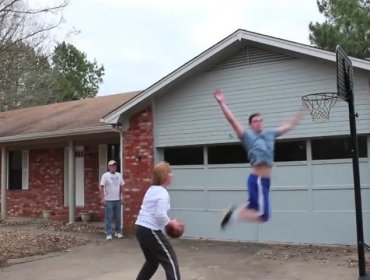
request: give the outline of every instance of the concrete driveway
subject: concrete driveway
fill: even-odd
[[[262,245],[258,244],[188,240],[173,240],[173,244],[178,255],[182,279],[201,280],[244,280],[248,279],[259,280],[279,279],[290,280],[323,280],[332,279],[343,280],[358,279],[358,273],[355,250],[351,248],[327,248],[311,246]],[[137,242],[134,238],[129,238],[107,242],[100,236],[101,242],[71,249],[67,252],[56,253],[14,261],[11,266],[3,268],[0,272],[0,279],[15,280],[82,280],[135,279],[144,259]],[[164,270],[160,267],[152,279],[156,280],[165,279]]]

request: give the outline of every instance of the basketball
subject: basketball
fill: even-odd
[[[184,232],[185,226],[184,228],[184,223],[179,220],[177,220],[177,223],[170,222],[165,228],[166,233],[169,237],[173,238],[177,238],[181,237]]]

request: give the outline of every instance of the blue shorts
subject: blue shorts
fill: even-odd
[[[270,178],[264,178],[259,176],[255,174],[250,174],[247,181],[247,185],[249,196],[248,203],[246,207],[250,209],[253,209],[259,212],[261,217],[262,221],[267,221],[270,217],[269,188],[270,190]]]

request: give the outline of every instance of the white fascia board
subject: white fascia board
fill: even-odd
[[[301,53],[306,55],[315,57],[330,61],[336,62],[336,53],[311,46],[298,43],[281,39],[253,33],[251,34],[246,32],[242,36],[242,38],[248,40],[263,44],[272,46],[283,49],[289,50],[297,53]],[[370,61],[365,60],[352,57],[350,57],[353,67],[361,68],[365,70],[370,70]]]
[[[243,30],[239,30],[191,60],[176,70],[154,84],[145,90],[138,96],[125,104],[121,107],[107,115],[103,120],[106,123],[110,123],[117,122],[121,114],[133,107],[173,81],[180,77],[184,74],[222,50],[231,44],[237,41],[241,41],[242,39],[287,50],[298,53],[334,62],[336,61],[336,53],[324,50],[311,46],[285,40]],[[350,57],[351,60],[354,67],[360,68],[366,70],[370,70],[370,61],[368,61],[361,59]]]
[[[109,122],[106,118],[101,118],[99,121],[105,125],[108,125],[117,124],[118,121],[120,117],[120,114],[118,114],[116,115],[110,119],[109,118]]]
[[[198,65],[223,49],[227,46],[233,43],[235,40],[234,36],[227,38],[222,42],[207,50],[199,57],[194,58],[181,67],[151,86],[145,90],[139,95],[128,102],[123,106],[105,117],[104,120],[105,123],[111,123],[119,119],[119,116],[124,112],[128,110],[147,98],[159,90],[189,71]]]
[[[45,132],[25,134],[10,136],[0,137],[0,143],[11,142],[30,140],[49,138],[79,135],[90,134],[108,132],[112,131],[112,130],[111,126],[99,126],[99,127],[77,128],[76,129],[62,130],[50,132]]]

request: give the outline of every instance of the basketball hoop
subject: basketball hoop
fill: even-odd
[[[305,106],[310,113],[312,117],[313,122],[319,123],[324,122],[326,122],[330,120],[330,111],[332,108],[336,103],[338,99],[338,94],[335,92],[328,92],[326,93],[320,93],[310,94],[303,96],[302,97],[302,101],[304,102]]]

